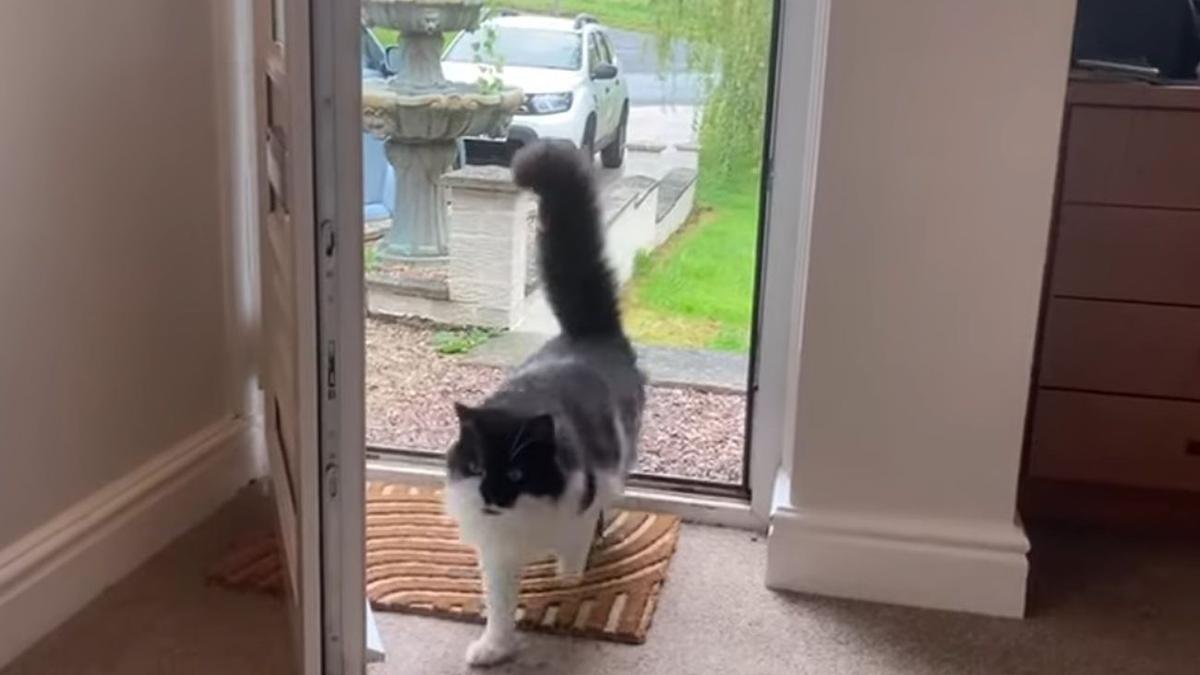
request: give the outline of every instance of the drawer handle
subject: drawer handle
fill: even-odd
[[[1195,457],[1200,457],[1200,440],[1196,439],[1189,439],[1185,446],[1185,454]]]

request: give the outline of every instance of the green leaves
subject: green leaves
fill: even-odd
[[[660,64],[665,67],[669,63],[674,46],[682,41],[688,43],[688,67],[703,74],[706,98],[700,128],[702,175],[721,180],[738,174],[757,173],[761,166],[765,124],[773,12],[773,0],[658,0],[650,5],[654,12]]]
[[[473,62],[480,66],[481,73],[476,82],[482,94],[492,94],[502,91],[504,84],[502,77],[504,62],[502,55],[497,54],[495,49],[497,37],[497,32],[494,26],[485,23],[476,32],[482,32],[482,39],[477,39],[471,42],[473,54]],[[490,0],[485,11],[485,15],[491,15],[496,8],[497,1]]]
[[[443,355],[456,355],[468,353],[476,347],[499,334],[500,331],[494,329],[474,328],[438,331],[432,337],[432,342],[436,352]]]

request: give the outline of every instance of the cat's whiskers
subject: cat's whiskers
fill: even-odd
[[[511,451],[509,459],[510,462],[516,459],[520,452],[534,443],[530,441],[521,444],[521,445],[516,447]]]
[[[513,461],[522,450],[531,443],[521,443],[523,438],[529,421],[525,419],[522,423],[514,439],[512,447],[510,448],[509,461]]]

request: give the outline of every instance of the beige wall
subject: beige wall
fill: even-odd
[[[1050,214],[1074,2],[1070,0],[1015,0],[1006,2],[834,0],[832,10],[800,367],[799,412],[792,501],[798,508],[906,517],[1011,523]]]
[[[3,207],[0,252],[0,547],[209,422],[217,420],[230,406],[223,351],[225,336],[212,54],[208,3],[131,0],[55,2],[17,0],[4,4],[0,34],[0,203]]]

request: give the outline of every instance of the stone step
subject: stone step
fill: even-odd
[[[656,218],[660,221],[671,211],[686,192],[697,180],[697,170],[685,167],[677,167],[667,172],[658,183],[659,192],[658,197]]]
[[[635,203],[641,203],[657,185],[658,181],[649,176],[639,175],[626,175],[612,183],[602,186],[600,192],[600,206],[605,220],[604,225],[606,230],[611,228],[626,209]]]
[[[749,368],[748,357],[744,354],[711,350],[641,345],[635,345],[641,369],[646,372],[651,384],[656,386],[695,389],[720,393],[745,394]],[[476,365],[503,368],[514,367],[526,359],[552,336],[536,332],[515,331],[502,334],[484,343],[462,358],[467,362]]]

